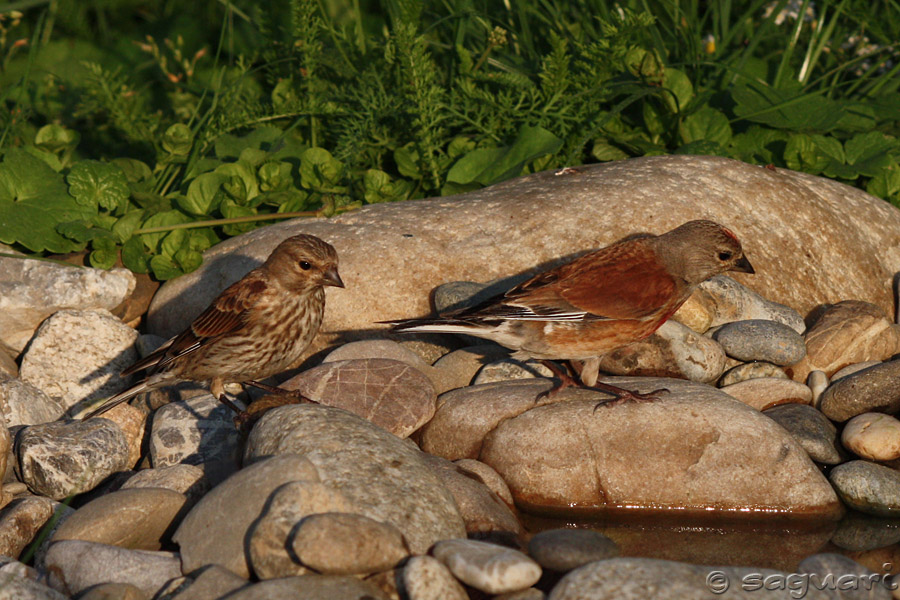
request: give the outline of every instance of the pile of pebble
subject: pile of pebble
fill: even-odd
[[[846,554],[814,553],[798,564],[796,573],[881,577],[900,540],[900,528],[885,519],[900,511],[900,420],[900,360],[900,328],[873,304],[851,300],[823,308],[805,322],[794,309],[770,302],[725,276],[708,281],[657,334],[603,358],[604,380],[640,390],[670,389],[659,401],[594,409],[603,393],[569,389],[551,399],[534,400],[550,384],[541,365],[513,361],[501,347],[465,337],[414,337],[353,342],[336,347],[319,363],[282,384],[314,398],[321,404],[291,404],[270,410],[245,437],[235,429],[230,411],[198,385],[185,384],[154,392],[88,422],[69,419],[87,405],[130,384],[117,373],[164,340],[139,333],[114,314],[135,288],[132,274],[42,264],[31,268],[67,278],[65,302],[16,284],[24,304],[15,339],[0,339],[0,411],[8,426],[0,429],[0,465],[5,473],[0,491],[0,597],[97,599],[408,598],[415,600],[496,597],[508,600],[649,597],[708,597],[712,571],[734,584],[754,575],[786,577],[790,574],[754,567],[715,567],[620,555],[616,543],[596,531],[561,529],[531,534],[523,529],[517,506],[556,511],[613,510],[625,503],[684,510],[777,511],[836,522],[847,506],[870,516],[837,529],[830,542]],[[478,301],[485,285],[457,281],[434,291],[438,312]],[[788,597],[784,588],[753,591],[752,597]],[[810,589],[807,598],[834,598],[834,591]],[[869,597],[892,597],[887,586],[874,586]]]

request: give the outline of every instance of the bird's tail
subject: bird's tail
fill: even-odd
[[[100,415],[142,393],[158,387],[159,384],[145,380],[115,395],[104,401],[101,405],[90,412],[82,416],[80,420],[86,420]]]
[[[391,321],[386,321],[385,323],[392,325],[390,332],[401,333],[423,332],[428,333],[455,333],[477,335],[486,329],[483,325],[460,319],[446,318],[435,318],[431,319],[411,319]]]

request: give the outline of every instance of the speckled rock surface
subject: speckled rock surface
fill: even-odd
[[[13,355],[18,354],[25,346],[41,322],[55,312],[65,309],[104,309],[111,310],[123,302],[135,288],[135,275],[126,269],[107,270],[60,265],[51,262],[0,257],[0,345],[12,350]]]
[[[891,276],[900,269],[900,211],[860,190],[822,178],[782,169],[774,171],[715,156],[657,156],[579,167],[575,173],[555,177],[553,170],[519,178],[465,195],[422,201],[377,204],[326,220],[296,220],[263,228],[227,241],[206,252],[204,264],[197,271],[166,283],[154,299],[149,316],[149,330],[166,338],[180,331],[223,289],[254,267],[284,238],[300,232],[312,233],[336,246],[347,290],[328,290],[328,309],[321,334],[308,352],[313,353],[334,342],[336,333],[371,330],[371,322],[430,314],[430,291],[448,281],[485,281],[512,275],[584,250],[605,245],[639,230],[661,234],[692,218],[710,218],[728,226],[741,238],[758,274],[739,278],[765,297],[805,313],[818,304],[861,297],[892,311]],[[839,253],[832,252],[832,243],[851,228],[856,242]],[[552,218],[542,209],[552,200]],[[492,260],[483,260],[489,250]]]
[[[128,387],[131,379],[120,377],[120,373],[138,358],[133,346],[138,334],[106,310],[87,311],[65,310],[56,313],[41,324],[22,359],[20,374],[21,379],[32,384],[48,395],[58,399],[68,408],[84,400],[98,399],[111,395]]]

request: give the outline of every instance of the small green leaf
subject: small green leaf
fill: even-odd
[[[143,243],[139,237],[133,237],[124,242],[121,254],[122,260],[125,267],[136,273],[147,273],[149,268],[149,264],[150,255],[146,250]]]
[[[311,195],[307,193],[296,189],[293,189],[289,191],[280,193],[283,194],[288,195],[287,199],[278,205],[277,213],[281,213],[303,211],[307,209]]]
[[[202,263],[202,254],[189,248],[183,248],[174,255],[175,261],[184,273],[188,273],[197,269]]]
[[[143,162],[135,159],[127,158],[116,158],[109,162],[120,168],[124,174],[128,183],[141,183],[147,181],[151,181],[153,178],[150,168]]]
[[[397,165],[398,170],[402,176],[417,180],[422,177],[421,171],[419,165],[419,155],[415,147],[414,143],[410,143],[400,148],[397,148],[394,152],[394,159]]]
[[[519,131],[517,137],[513,144],[503,155],[492,162],[479,174],[476,180],[484,185],[488,185],[520,175],[526,164],[539,157],[549,154],[554,154],[562,147],[563,141],[552,133],[540,127],[525,125]]]
[[[843,117],[842,107],[838,102],[816,95],[805,94],[799,89],[777,90],[759,83],[753,82],[736,86],[731,93],[736,105],[734,109],[735,114],[748,120],[769,125],[776,128],[798,131],[813,131],[826,132],[834,129]]]
[[[169,226],[189,222],[190,220],[186,215],[176,210],[171,210],[157,213],[151,216],[142,224],[141,229]],[[157,233],[152,233],[140,234],[148,249],[154,252],[158,251],[161,240],[170,232],[161,232]]]
[[[214,245],[220,241],[216,235],[212,228],[201,228],[190,230],[190,234],[188,246],[190,249],[198,252],[202,252]]]
[[[214,173],[204,173],[192,180],[184,197],[175,199],[180,207],[190,214],[197,216],[209,215],[217,206],[222,196],[220,192],[222,185],[229,179],[224,174],[212,172]]]
[[[193,143],[193,134],[188,126],[183,124],[174,124],[167,129],[162,140],[162,145],[165,150],[171,154],[177,156],[186,156],[190,153]]]
[[[98,237],[92,243],[92,251],[89,256],[89,261],[92,267],[103,269],[111,269],[116,263],[118,256],[117,246],[112,238],[102,237]]]
[[[184,229],[178,229],[172,231],[165,235],[160,245],[160,254],[170,257],[174,257],[177,252],[188,245],[190,234]]]
[[[293,179],[291,176],[292,165],[287,162],[266,162],[259,167],[258,176],[260,183],[260,190],[263,192],[273,192],[287,190],[293,183]]]
[[[249,207],[236,204],[233,200],[225,199],[220,205],[220,211],[225,218],[236,218],[248,216],[256,214],[256,209]],[[256,226],[251,222],[245,223],[238,223],[223,225],[223,231],[230,236],[234,236],[251,230]]]
[[[124,207],[130,194],[128,182],[124,173],[118,166],[94,160],[82,160],[74,165],[66,178],[69,185],[69,192],[80,205],[93,207],[100,206],[108,210],[112,210],[118,207]]]
[[[602,139],[599,138],[594,140],[594,141],[591,153],[594,158],[602,162],[616,160],[621,160],[629,157],[627,153],[626,153],[618,147],[613,145]]]
[[[693,96],[693,86],[690,80],[684,72],[673,68],[666,68],[663,88],[672,93],[667,93],[663,94],[664,100],[671,113],[682,113]]]
[[[71,130],[57,124],[49,124],[40,128],[35,136],[35,146],[52,153],[58,153],[64,150],[74,148],[80,142],[80,135],[77,131]]]
[[[117,220],[112,229],[113,234],[119,243],[123,243],[132,238],[134,230],[140,225],[144,215],[144,210],[135,210],[127,213]]]
[[[63,223],[59,223],[56,227],[57,232],[72,240],[80,243],[84,243],[93,239],[95,232],[89,225],[88,221],[80,220],[82,221],[72,221]]]
[[[446,176],[449,183],[464,184],[468,184],[476,181],[480,174],[484,172],[488,165],[500,160],[508,151],[508,147],[489,147],[485,148],[478,148],[462,156],[451,168]]]
[[[728,119],[725,114],[709,106],[704,106],[694,113],[686,117],[682,122],[679,130],[682,140],[685,144],[704,140],[714,142],[723,147],[727,146],[732,137],[732,131]]]
[[[175,278],[183,274],[183,272],[173,259],[162,255],[156,255],[151,258],[150,263],[150,268],[157,279],[163,281]]]
[[[834,170],[845,163],[844,151],[839,141],[834,138],[818,135],[795,134],[791,136],[785,149],[785,161],[788,167],[794,170],[803,171],[814,174],[819,174],[829,169]]]
[[[891,165],[892,161],[890,153],[898,149],[897,141],[878,131],[871,131],[867,133],[858,134],[846,142],[844,146],[847,161],[860,175],[874,177],[883,169]]]
[[[216,168],[214,173],[225,176],[222,186],[223,191],[233,200],[241,205],[256,197],[259,193],[259,188],[254,169],[247,163],[241,161],[237,162],[223,164]]]
[[[676,149],[675,154],[702,155],[725,155],[723,148],[716,142],[711,140],[710,140],[695,140]]]
[[[301,183],[304,188],[320,191],[333,191],[342,178],[344,166],[342,162],[337,160],[326,149],[315,147],[305,151],[301,157],[300,173],[301,177]]]
[[[456,158],[465,154],[475,149],[476,145],[475,141],[468,137],[464,136],[457,136],[452,140],[448,146],[447,153],[448,157],[452,158]]]
[[[272,149],[274,143],[284,135],[283,131],[275,127],[269,126],[263,126],[254,130],[245,136],[240,137],[229,134],[222,135],[217,138],[214,145],[216,156],[220,159],[237,159],[245,148],[263,149],[267,151]]]

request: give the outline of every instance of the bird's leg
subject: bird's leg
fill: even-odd
[[[566,370],[554,361],[542,359],[538,361],[550,370],[560,382],[548,390],[538,395],[536,402],[540,401],[546,398],[551,398],[564,389],[570,387],[584,387],[582,383],[570,376]]]
[[[233,411],[239,416],[240,416],[246,412],[242,410],[227,397],[224,387],[224,381],[220,378],[216,377],[211,381],[210,388],[211,393],[221,402]]]
[[[319,403],[305,396],[300,392],[296,390],[289,390],[257,381],[252,380],[245,382],[246,384],[257,388],[272,394],[283,395],[298,399],[299,400],[305,400],[314,403]]]
[[[560,383],[538,396],[537,401],[551,397],[567,387],[578,387],[605,392],[616,396],[611,399],[598,402],[594,409],[595,411],[601,406],[613,406],[626,402],[648,402],[658,400],[660,394],[668,393],[667,389],[661,388],[645,394],[598,381],[588,386],[572,377],[561,367],[555,362],[547,360],[538,361],[552,371],[556,377],[560,379]]]

